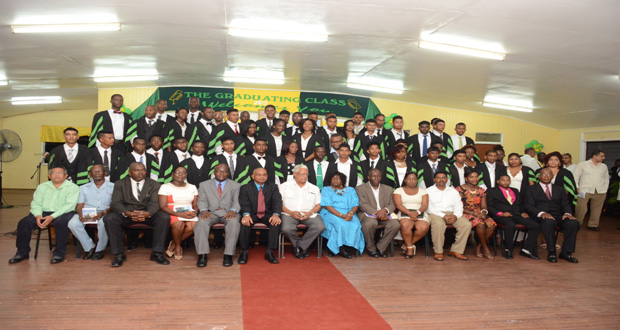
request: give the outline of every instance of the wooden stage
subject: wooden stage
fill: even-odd
[[[348,260],[334,256],[331,261],[394,329],[620,329],[620,229],[620,219],[606,217],[601,220],[601,232],[587,231],[584,226],[578,235],[576,256],[580,261],[577,265],[561,260],[555,265],[546,261],[546,252],[542,251],[540,262],[519,257],[516,248],[515,259],[507,260],[498,255],[495,260],[475,259],[471,245],[465,250],[470,261],[461,261],[451,258],[438,262],[424,256],[423,249],[410,261],[397,254],[394,258],[375,259],[364,256]],[[199,269],[195,266],[196,256],[192,246],[184,251],[184,260],[171,260],[170,266],[162,266],[148,260],[150,251],[142,246],[129,252],[127,262],[120,268],[110,268],[111,257],[109,253],[100,261],[75,259],[75,248],[70,241],[65,262],[53,266],[49,262],[52,255],[43,239],[38,259],[34,260],[35,239],[33,234],[31,260],[9,266],[8,261],[15,253],[15,238],[4,234],[15,230],[17,222],[28,213],[32,191],[17,191],[5,190],[5,199],[17,207],[0,210],[0,304],[0,325],[1,329],[112,328],[135,329],[141,328],[188,329],[243,329],[240,270],[235,258],[234,267],[222,268],[222,250],[213,250],[206,268]],[[250,262],[265,262],[260,255],[250,253]],[[273,268],[285,267],[292,256],[287,249],[287,258]],[[298,327],[312,329],[310,324]],[[298,312],[303,313],[303,301]],[[267,324],[264,329],[274,329]]]

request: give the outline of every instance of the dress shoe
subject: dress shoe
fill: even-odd
[[[61,263],[63,260],[64,262],[64,256],[53,256],[50,262],[52,263],[50,264],[54,264]]]
[[[21,261],[29,259],[29,255],[22,255],[16,254],[14,257],[9,260],[9,263],[12,264],[21,262]]]
[[[369,257],[378,258],[380,257],[380,253],[379,255],[378,251],[379,250],[375,251],[368,252],[368,255]]]
[[[601,230],[600,229],[599,227],[587,227],[588,230],[597,231],[597,232]]]
[[[222,246],[223,245],[218,242],[214,242],[213,249],[220,249]]]
[[[117,254],[111,264],[111,267],[120,267],[122,266],[124,261],[126,261],[126,256],[125,256],[122,254]]]
[[[513,259],[513,255],[512,251],[511,251],[507,249],[504,252],[504,257],[507,259]]]
[[[302,249],[298,247],[294,247],[296,248],[293,248],[293,253],[295,257],[295,258],[300,259],[304,259],[305,257],[305,256]]]
[[[459,253],[452,251],[450,251],[449,254],[450,257],[453,257],[459,260],[468,260],[468,257],[465,256]]]
[[[152,253],[149,260],[154,261],[161,265],[167,265],[171,263],[166,259],[162,253]]]
[[[385,253],[379,250],[376,251],[376,252],[379,256],[379,257],[383,258],[387,258],[388,257],[387,253]]]
[[[522,250],[522,251],[519,252],[519,255],[525,257],[535,260],[540,260],[540,258],[532,253],[528,251],[528,252]]]
[[[233,256],[231,255],[224,255],[223,258],[223,266],[225,267],[229,267],[233,265]]]
[[[266,260],[270,263],[274,264],[278,264],[279,262],[279,261],[274,255],[272,251],[267,251],[265,254],[265,260]]]
[[[329,249],[325,250],[327,251],[327,255],[330,257],[333,257],[337,255],[335,254]]]
[[[433,259],[434,257],[434,260],[438,261],[442,261],[444,260],[443,255],[444,254],[439,253],[435,253]]]
[[[559,256],[560,259],[563,259],[569,262],[574,263],[578,263],[578,259],[575,258],[572,254],[560,253]]]
[[[95,247],[92,248],[84,255],[82,259],[85,260],[92,259],[95,253]]]
[[[199,254],[198,257],[197,264],[196,262],[197,267],[206,267],[207,263],[207,254]]]
[[[95,252],[92,258],[93,261],[100,260],[104,257],[105,253],[105,251],[97,251],[99,252]]]
[[[310,256],[309,250],[307,250],[301,249],[302,253],[305,259],[306,258]]]
[[[352,255],[348,253],[344,247],[340,247],[339,255],[342,257],[349,259],[353,258],[352,257]]]
[[[241,264],[246,264],[248,260],[248,251],[246,250],[241,252],[239,257],[238,259],[238,263]]]
[[[549,253],[547,259],[549,262],[553,263],[557,263],[557,256],[555,252],[551,253]]]

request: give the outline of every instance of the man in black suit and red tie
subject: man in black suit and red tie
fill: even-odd
[[[268,181],[268,174],[266,169],[262,168],[255,168],[251,176],[253,181],[241,187],[239,195],[239,199],[242,215],[239,239],[241,251],[238,261],[239,264],[246,264],[248,260],[248,250],[252,225],[256,223],[263,223],[269,227],[268,242],[268,248],[265,254],[265,260],[273,264],[279,263],[278,259],[274,256],[273,251],[278,248],[278,239],[280,231],[281,223],[280,215],[282,210],[282,198],[276,185]]]
[[[516,224],[520,224],[526,226],[528,230],[528,234],[519,255],[536,260],[540,259],[536,253],[537,238],[540,232],[541,228],[540,224],[534,220],[530,218],[523,207],[520,193],[517,189],[509,187],[510,183],[510,175],[504,174],[497,179],[497,185],[493,188],[487,189],[487,202],[489,214],[495,222],[504,226],[505,251],[503,251],[503,256],[508,259],[512,259],[513,253],[513,239],[516,228]]]
[[[557,226],[564,230],[564,240],[559,258],[574,263],[579,262],[572,254],[575,250],[576,237],[580,227],[579,223],[571,213],[572,212],[566,191],[561,186],[552,184],[553,173],[547,168],[543,168],[539,174],[540,183],[529,187],[525,192],[525,208],[532,218],[541,224],[548,251],[548,261],[553,263],[557,262],[556,244],[555,231]]]

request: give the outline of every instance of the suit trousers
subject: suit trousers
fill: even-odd
[[[366,245],[366,250],[372,252],[378,250],[385,252],[394,237],[400,232],[400,222],[396,219],[390,219],[385,221],[374,218],[367,217],[365,214],[358,213],[362,225],[361,229],[363,233]],[[383,235],[375,245],[375,235],[379,224],[384,226],[384,230]]]
[[[325,226],[320,215],[317,214],[314,218],[310,218],[306,220],[300,221],[286,214],[282,214],[282,225],[281,230],[287,237],[292,244],[293,247],[298,247],[304,250],[307,250],[316,238],[325,230]],[[306,232],[300,240],[297,229],[297,224],[305,224],[308,228]]]
[[[556,253],[556,240],[555,235],[556,227],[559,227],[563,229],[564,240],[561,248],[563,253],[571,254],[575,252],[576,240],[577,233],[580,228],[579,222],[576,220],[562,220],[562,215],[553,219],[548,219],[536,218],[536,221],[540,223],[542,228],[542,232],[546,242],[549,253]]]
[[[68,224],[69,229],[72,233],[80,242],[84,251],[87,252],[91,250],[95,245],[93,241],[86,231],[86,225],[79,219],[79,215],[75,214],[71,219]],[[107,217],[105,216],[99,220],[97,224],[98,236],[99,240],[96,246],[96,252],[104,251],[109,241],[107,233],[105,229],[104,219]]]
[[[429,214],[429,218],[431,227],[431,232],[434,252],[439,254],[443,253],[443,247],[445,239],[445,231],[447,227],[445,220],[441,217],[433,214]],[[461,216],[451,225],[456,228],[457,232],[455,241],[451,247],[450,251],[463,254],[467,243],[467,239],[472,229],[471,224],[465,217]]]
[[[30,240],[32,235],[32,231],[38,228],[35,216],[31,213],[19,221],[17,231],[16,245],[17,249],[17,254],[27,256],[31,250],[30,245]],[[53,256],[63,257],[66,253],[66,247],[69,236],[68,222],[76,212],[68,212],[54,219],[51,223],[55,229],[56,246],[53,252]],[[52,214],[54,212],[43,212],[42,216],[47,216]]]
[[[239,214],[233,220],[226,220],[222,217],[218,217],[212,214],[212,217],[207,220],[199,219],[194,228],[194,238],[197,254],[210,254],[209,238],[211,227],[217,223],[221,223],[225,224],[225,234],[226,234],[224,243],[225,245],[224,254],[234,256],[236,245],[239,237],[240,225],[241,227]]]
[[[585,198],[578,197],[578,199],[575,212],[575,216],[579,222],[580,226],[584,222],[586,214],[588,210],[588,202],[590,202],[590,213],[588,227],[598,227],[601,213],[604,204],[606,199],[606,193],[597,193],[593,194],[587,193],[586,194]]]
[[[262,223],[268,226],[268,249],[277,250],[278,246],[278,239],[280,231],[281,225],[282,224],[274,226],[269,223],[269,219],[272,215],[266,215],[262,218],[259,219],[256,215],[250,215],[254,224],[258,223]],[[241,224],[239,237],[240,247],[243,250],[247,250],[249,246],[250,239],[250,235],[252,231],[252,226],[248,226]]]
[[[124,237],[124,228],[133,224],[145,224],[153,227],[153,237],[152,252],[159,253],[163,253],[165,242],[170,224],[170,216],[166,213],[161,211],[160,210],[143,222],[138,222],[132,221],[132,219],[116,212],[112,212],[106,215],[104,223],[105,225],[105,229],[109,237],[110,245],[110,252],[114,255],[121,254],[125,255],[125,247],[123,243]]]
[[[514,247],[513,245],[515,232],[517,228],[515,224],[520,224],[527,227],[527,239],[523,243],[522,249],[535,254],[536,248],[537,238],[541,230],[540,224],[531,218],[524,218],[520,216],[513,216],[511,217],[495,217],[493,218],[495,222],[504,226],[503,230],[504,232],[504,242],[506,250],[512,251]]]

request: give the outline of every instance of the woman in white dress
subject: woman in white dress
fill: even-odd
[[[416,251],[415,243],[424,237],[427,233],[430,227],[428,216],[426,212],[429,200],[426,190],[418,187],[418,178],[416,172],[410,172],[405,175],[403,186],[394,191],[393,198],[397,209],[401,227],[401,234],[405,244],[400,248],[405,258],[410,259],[415,255]]]

